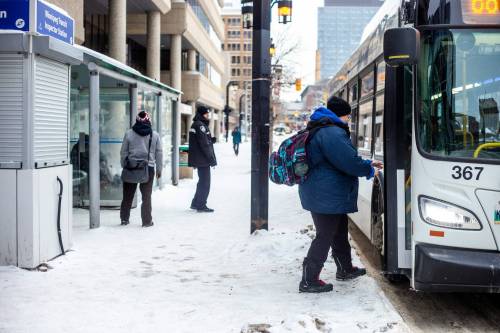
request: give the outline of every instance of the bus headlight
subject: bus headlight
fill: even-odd
[[[423,220],[429,224],[447,228],[470,230],[481,230],[482,226],[474,214],[462,208],[445,202],[421,196],[419,202],[420,213]]]

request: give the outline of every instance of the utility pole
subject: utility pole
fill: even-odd
[[[239,124],[238,126],[241,133],[242,131],[242,123],[243,117],[244,115],[242,106],[243,100],[243,98],[246,98],[246,93],[244,93],[240,96],[239,103]]]
[[[226,142],[228,142],[229,128],[229,115],[231,112],[232,111],[230,107],[229,106],[229,89],[231,85],[236,85],[239,83],[236,81],[229,81],[226,86],[226,104],[223,111],[225,115],[225,122],[224,124],[226,132],[225,134],[225,138]]]
[[[251,172],[251,232],[261,229],[268,229],[268,198],[269,194],[268,171],[269,149],[270,113],[269,114],[270,100],[270,88],[271,70],[270,55],[269,51],[270,47],[270,25],[271,13],[270,9],[271,5],[270,0],[254,1],[253,8],[253,34],[252,99],[252,149]]]

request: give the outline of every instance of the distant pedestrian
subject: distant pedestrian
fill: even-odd
[[[232,130],[233,148],[234,151],[236,155],[237,157],[239,153],[239,146],[241,142],[241,132],[239,129],[239,127],[235,127],[233,131]]]
[[[306,181],[299,185],[299,194],[303,208],[311,212],[316,231],[316,235],[303,262],[303,275],[298,289],[302,292],[316,293],[332,291],[332,284],[327,284],[318,278],[328,255],[330,247],[337,267],[336,280],[349,280],[366,274],[366,269],[352,266],[351,249],[348,239],[348,219],[347,214],[357,212],[358,182],[358,177],[366,176],[368,180],[379,173],[375,168],[382,167],[382,163],[363,159],[358,154],[351,142],[348,122],[350,121],[351,107],[347,102],[337,97],[333,97],[328,100],[327,107],[320,107],[311,116],[308,125],[308,129],[320,127],[307,146],[308,157],[311,168]]]
[[[214,212],[214,210],[207,207],[207,201],[210,190],[211,181],[210,168],[217,165],[213,144],[217,140],[212,137],[209,128],[209,110],[205,107],[199,107],[189,132],[189,148],[188,165],[197,169],[199,178],[195,195],[191,203],[191,208],[200,212]]]
[[[149,113],[142,111],[137,115],[136,122],[131,129],[126,132],[121,149],[121,164],[124,169],[122,175],[122,179],[131,179],[128,181],[123,180],[123,197],[120,211],[121,225],[129,225],[130,211],[138,183],[142,197],[141,211],[142,227],[148,227],[153,226],[151,199],[156,166],[156,176],[160,179],[163,162],[163,155],[160,137],[156,131],[153,131]],[[136,181],[133,177],[138,177]],[[139,179],[141,175],[143,179]]]

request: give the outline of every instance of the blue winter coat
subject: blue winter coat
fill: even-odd
[[[370,160],[363,160],[358,154],[351,142],[346,124],[331,111],[321,106],[311,115],[311,122],[320,123],[333,123],[334,126],[319,128],[307,146],[307,152],[311,169],[305,182],[299,186],[299,193],[302,205],[304,209],[312,212],[326,214],[340,214],[356,212],[357,208],[358,186],[359,186],[358,177],[365,176],[369,179],[375,174]]]

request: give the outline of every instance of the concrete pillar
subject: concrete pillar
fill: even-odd
[[[181,90],[182,78],[182,39],[181,35],[171,35],[171,40],[170,61],[171,81],[171,85],[174,89]]]
[[[197,53],[196,55],[196,50],[192,49],[188,50],[188,70],[191,71],[196,71],[196,59]]]
[[[109,0],[109,11],[108,15],[109,19],[109,56],[123,63],[126,63],[126,4],[126,0]]]
[[[147,76],[148,76],[160,82],[160,73],[161,69],[160,64],[161,38],[161,13],[158,11],[152,11],[147,13]]]

